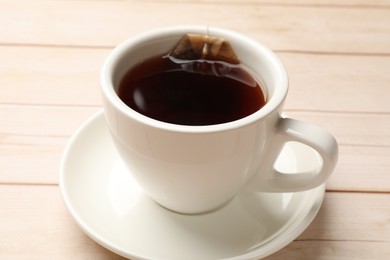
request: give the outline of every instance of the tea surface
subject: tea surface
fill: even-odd
[[[247,116],[259,110],[266,102],[264,93],[256,80],[247,72],[238,65],[229,64],[225,62],[221,62],[201,60],[184,63],[178,63],[168,57],[158,56],[144,61],[129,70],[120,82],[118,89],[118,95],[125,104],[134,110],[148,117],[164,122],[182,125],[208,125],[219,124],[237,120]]]

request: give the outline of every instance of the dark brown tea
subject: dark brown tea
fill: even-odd
[[[259,83],[239,65],[216,61],[199,60],[190,62],[178,62],[168,56],[157,56],[144,61],[129,70],[119,84],[118,95],[122,101],[134,110],[148,117],[165,122],[183,125],[208,125],[219,124],[238,120],[255,112],[265,105],[266,100]]]

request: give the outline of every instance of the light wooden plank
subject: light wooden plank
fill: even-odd
[[[298,240],[346,241],[363,242],[383,242],[390,243],[390,193],[383,194],[367,193],[349,193],[327,192],[321,209],[318,215],[309,228],[300,236]]]
[[[389,215],[390,209],[389,194],[351,194],[347,193],[343,194],[333,193],[327,193],[322,207],[318,215],[310,226],[300,237],[285,248],[266,259],[268,260],[291,259],[317,259],[322,260],[345,259],[365,259],[369,260],[374,259],[383,260],[387,259],[390,254],[390,226]]]
[[[0,55],[6,62],[0,63],[0,103],[31,104],[82,105],[100,105],[101,101],[99,75],[104,61],[111,49],[57,48],[33,47],[9,47],[1,46]],[[388,102],[388,93],[390,78],[388,71],[390,67],[390,57],[368,56],[349,56],[281,53],[277,53],[288,71],[290,82],[290,88],[286,104],[286,109],[333,111],[368,112],[385,112],[390,113],[390,102]]]
[[[327,182],[327,189],[330,190],[354,191],[354,190],[370,192],[372,191],[377,192],[390,192],[390,164],[389,160],[390,156],[390,147],[372,146],[357,146],[341,145],[339,148],[339,160],[334,172]]]
[[[32,144],[31,140],[37,139],[37,137],[24,137],[26,144],[20,144],[20,139],[16,143],[0,144],[0,156],[1,164],[0,183],[58,183],[58,177],[60,161],[67,138],[43,138],[39,137],[40,141],[45,141],[49,144]],[[365,191],[390,192],[390,164],[388,159],[390,155],[390,148],[374,147],[360,147],[340,146],[340,156],[338,164],[333,174],[327,182],[327,189],[331,190],[354,191]]]
[[[65,137],[50,137],[28,136],[24,136],[2,135],[2,138],[0,142],[0,183],[18,183],[51,184],[58,184],[60,164],[60,160],[65,146],[69,138]]]
[[[99,107],[84,107],[80,108],[66,107],[55,107],[5,106],[0,106],[0,183],[58,183],[58,178],[60,161],[65,145],[72,134],[93,114],[102,109]]]
[[[0,183],[4,183],[55,184],[59,182],[59,170],[60,162],[64,147],[69,138],[47,137],[35,137],[27,136],[23,137],[17,136],[5,136],[0,145],[0,159],[1,163],[0,172]],[[346,146],[342,145],[340,148],[340,154],[339,161],[333,174],[327,182],[327,189],[335,191],[359,191],[390,192],[390,163],[388,158],[390,158],[390,147]]]
[[[10,259],[122,259],[98,245],[82,233],[71,218],[64,205],[57,186],[36,186],[0,185],[0,252],[1,258]],[[327,193],[323,206],[315,220],[303,234],[294,242],[268,259],[286,259],[282,256],[297,256],[288,259],[358,259],[370,256],[379,257],[370,259],[380,259],[389,252],[390,232],[390,226],[388,213],[390,209],[390,194],[374,194],[370,195],[350,193]]]
[[[0,47],[0,55],[5,62],[0,63],[0,103],[30,104],[83,105],[100,105],[101,101],[99,75],[101,67],[110,50],[105,50],[81,48],[69,48],[21,47],[3,47]]]
[[[361,8],[345,8],[306,6],[279,6],[237,3],[226,5],[221,9],[221,3],[177,2],[168,2],[102,1],[75,1],[25,2],[3,1],[0,11],[0,23],[3,29],[0,38],[0,42],[4,44],[44,44],[67,45],[112,46],[117,44],[135,33],[156,27],[180,24],[204,24],[229,28],[246,34],[262,42],[276,50],[287,50],[354,53],[358,52],[371,53],[389,53],[390,37],[389,33],[390,27],[390,8],[369,8],[362,12]]]
[[[101,109],[100,107],[72,107],[50,106],[34,106],[4,105],[0,105],[0,134],[5,135],[36,136],[67,137],[74,133],[87,118]]]
[[[80,126],[88,118],[101,108],[97,107],[56,107],[34,106],[6,106],[2,105],[0,111],[0,159],[1,163],[0,182],[5,183],[58,183],[58,168],[63,149],[68,139]],[[368,191],[390,191],[390,160],[390,133],[389,116],[381,115],[367,115],[295,112],[287,112],[291,117],[317,124],[327,129],[333,133],[341,144],[339,161],[334,173],[328,182],[328,189],[333,190]]]
[[[354,114],[348,113],[337,113],[315,112],[309,112],[291,111],[287,110],[285,114],[289,117],[309,122],[310,123],[318,125],[326,129],[335,136],[339,143],[345,145],[378,146],[389,147],[390,143],[390,114],[372,114],[358,113]]]
[[[88,237],[80,230],[67,211],[61,197],[58,186],[18,186],[0,185],[0,258],[5,259],[61,259],[65,260],[72,259],[124,259],[100,246]]]
[[[0,133],[4,135],[57,136],[69,136],[90,116],[101,109],[101,107],[77,107],[55,106],[32,106],[0,105]],[[330,131],[338,140],[340,144],[351,145],[383,146],[387,147],[390,146],[390,115],[386,114],[355,114],[343,113],[307,112],[291,111],[287,110],[286,115],[290,117],[316,124]]]
[[[286,108],[291,109],[321,110],[326,111],[377,112],[383,112],[390,113],[389,91],[390,75],[389,71],[390,65],[390,57],[376,56],[359,56],[318,55],[308,54],[277,53],[281,60],[284,64],[288,73],[290,86],[289,93],[286,104]]]

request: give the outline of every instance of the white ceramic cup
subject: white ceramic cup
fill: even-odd
[[[148,195],[159,204],[174,211],[188,214],[205,212],[218,208],[240,191],[249,187],[253,190],[269,192],[292,192],[312,189],[324,183],[333,171],[338,157],[338,148],[336,140],[327,132],[321,128],[307,123],[282,117],[281,113],[288,89],[288,79],[285,69],[277,57],[267,48],[255,41],[235,32],[218,28],[202,26],[182,26],[156,29],[132,37],[115,48],[105,63],[101,75],[101,81],[106,121],[120,155],[134,178]],[[241,62],[265,83],[267,102],[265,106],[256,112],[242,119],[222,124],[202,126],[190,126],[165,123],[145,116],[133,110],[121,101],[116,92],[119,83],[125,73],[133,66],[150,57],[167,54],[185,33],[206,34],[224,38],[230,42]],[[289,141],[296,141],[312,147],[322,158],[322,166],[317,169],[293,174],[286,174],[275,169],[274,164],[284,144]]]

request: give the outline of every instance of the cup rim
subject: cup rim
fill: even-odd
[[[279,108],[283,103],[288,91],[288,78],[287,73],[283,65],[277,56],[269,49],[260,43],[252,39],[237,32],[222,28],[197,25],[183,25],[181,26],[174,26],[155,28],[135,35],[126,40],[114,48],[108,56],[102,68],[100,81],[103,94],[105,97],[115,109],[130,118],[148,126],[169,131],[188,133],[205,133],[225,131],[234,129],[257,122]],[[182,125],[164,122],[146,116],[128,107],[118,96],[115,90],[112,78],[115,65],[128,49],[141,43],[157,37],[165,37],[172,35],[184,34],[194,32],[222,35],[229,35],[230,38],[234,38],[239,40],[249,47],[253,48],[253,52],[261,52],[274,69],[280,81],[272,98],[259,110],[243,118],[237,120],[219,124],[194,126],[190,125]]]

